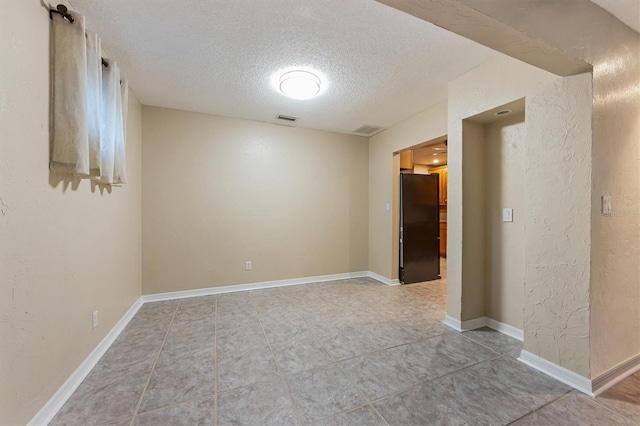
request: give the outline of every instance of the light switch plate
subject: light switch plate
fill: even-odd
[[[509,208],[504,208],[503,211],[503,222],[513,222],[513,209]]]
[[[612,213],[612,197],[608,195],[604,195],[606,196],[602,196],[602,214],[606,216],[610,216]]]

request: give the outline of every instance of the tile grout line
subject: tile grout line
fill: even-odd
[[[389,426],[389,424],[384,416],[381,415],[381,414],[373,404],[370,398],[366,394],[365,392],[361,390],[359,386],[355,383],[340,364],[341,363],[336,363],[338,367],[342,372],[349,382],[364,398],[367,403],[367,405],[371,407],[378,416],[384,421],[387,426]],[[343,413],[351,410],[347,410],[342,412]],[[340,414],[342,413],[337,413]]]
[[[370,403],[366,402],[366,403],[355,406],[346,410],[341,411],[337,413],[317,419],[310,423],[304,423],[303,426],[312,426],[319,423],[319,422],[332,419],[342,415],[348,413],[364,408],[368,407],[372,407],[376,413],[379,413],[375,409]],[[388,426],[388,424],[384,418],[385,417],[379,416],[384,422],[384,424]]]
[[[261,316],[258,311],[256,307],[254,302],[254,298],[252,293],[250,293],[250,301],[253,308],[255,312],[265,339],[269,348],[269,350],[275,365],[278,371],[279,378],[281,382],[284,387],[286,393],[299,425],[300,424],[303,424],[300,414],[294,401],[285,375],[276,358],[270,341],[267,336]]]
[[[457,370],[447,373],[443,375],[424,380],[421,380],[416,384],[404,390],[393,392],[382,397],[372,400],[372,403],[381,401],[391,396],[393,396],[408,392],[418,387],[426,384],[432,381],[442,379],[449,376],[459,373],[463,371],[479,365],[486,362],[494,360],[500,358],[498,357],[496,358],[491,358],[476,362],[472,364],[463,367]]]
[[[502,353],[501,353],[471,338],[464,335],[466,331],[461,331],[463,332],[458,332],[460,336],[461,336],[470,341],[481,346],[486,349],[499,355],[498,357],[502,356],[509,353],[510,352]],[[493,330],[496,332],[499,333],[501,332]],[[466,330],[469,331],[474,331],[472,330]]]
[[[508,423],[508,425],[512,425],[520,420],[525,418],[536,412],[537,412],[550,405],[568,396],[571,392],[572,391],[569,391],[565,393],[535,409],[512,421]]]
[[[489,358],[464,367],[458,370],[448,373],[444,375],[421,381],[415,385],[403,390],[394,392],[379,398],[373,400],[371,403],[372,407],[373,404],[391,397],[400,395],[414,390],[432,381],[442,379],[479,365],[502,357],[506,357],[507,353],[494,358]],[[569,390],[546,404],[543,407],[559,399],[564,397],[570,393],[570,390]],[[455,412],[470,424],[474,424],[462,413],[458,411]],[[514,422],[542,408],[541,406],[538,409],[530,411],[519,418],[514,420]]]
[[[598,402],[598,397],[593,398],[578,391],[577,390],[579,396],[583,397],[588,398],[593,401],[598,405],[603,408],[609,411],[614,413],[631,420],[635,420],[633,418],[621,412],[616,411],[609,407]],[[567,394],[570,393],[569,391]]]
[[[391,348],[380,347],[380,348],[375,351],[368,352],[363,354],[359,354],[353,357],[337,360],[327,352],[325,348],[322,348],[324,352],[328,354],[329,358],[333,360],[335,365],[340,369],[347,378],[347,379],[364,398],[366,403],[360,406],[353,407],[335,414],[318,419],[313,422],[315,422],[336,417],[342,414],[350,412],[368,406],[388,425],[387,420],[381,414],[373,404],[371,399],[362,391],[358,385],[351,380],[340,363],[347,360],[383,352]],[[428,340],[440,336],[445,333],[439,333],[424,339],[419,339],[390,347],[393,348]],[[398,393],[406,392],[419,386],[425,383],[425,381],[419,381],[416,385]],[[487,359],[468,366],[469,367],[487,361]],[[384,399],[394,394],[389,394],[377,400]],[[494,351],[487,348],[491,352],[499,356],[502,356]],[[421,311],[411,310],[417,314],[421,314]],[[449,374],[451,374],[463,370],[463,368]],[[407,331],[402,327],[399,326],[402,330]]]
[[[163,339],[151,369],[149,375],[147,382],[144,387],[131,419],[130,426],[133,426],[135,418],[137,417],[139,409],[142,403],[145,394],[149,386],[159,358],[166,341],[167,337],[175,318],[180,303],[179,301],[176,305],[166,332]]]
[[[212,397],[215,397],[215,393],[210,395],[203,395],[189,399],[183,400],[178,402],[174,402],[163,406],[146,411],[143,414],[151,413],[161,411],[170,408],[179,406],[182,404],[194,402],[199,402]],[[106,426],[113,423],[111,420],[109,424],[97,425],[100,426]],[[196,358],[199,359],[205,359],[210,357]],[[209,297],[206,295],[202,297]]]
[[[148,415],[146,414],[162,411],[166,409],[181,406],[179,405],[195,402],[200,402],[205,400],[214,396],[212,393],[211,395],[207,395],[196,397],[182,401],[170,403],[171,404],[166,405],[146,411],[140,415]],[[109,421],[109,423],[95,425],[98,426],[105,426],[114,424],[117,420]],[[125,418],[121,419],[125,421]]]
[[[344,414],[364,408],[369,406],[385,423],[386,420],[373,404],[395,396],[410,392],[435,380],[443,379],[449,376],[457,374],[486,363],[499,359],[515,362],[513,357],[515,350],[508,351],[496,350],[462,333],[454,333],[461,336],[466,340],[484,348],[497,356],[479,361],[438,377],[422,380],[407,389],[390,393],[377,399],[367,397],[357,384],[352,381],[347,374],[347,381],[353,385],[364,398],[364,403],[328,416],[314,420],[314,423],[328,419],[332,419]],[[275,356],[274,348],[278,348],[278,344],[273,343],[267,338],[266,331],[270,318],[275,319],[275,315],[269,316],[269,311],[264,319],[259,313],[257,301],[262,301],[258,297],[259,291],[250,292],[249,300],[255,313],[278,371],[279,379],[283,381],[284,389],[291,404],[296,417],[301,421],[300,414],[296,406],[286,378],[287,376],[277,360]],[[177,312],[181,310],[182,302],[178,301],[150,370],[148,378],[128,424],[133,425],[139,415],[139,411],[147,391],[149,391],[150,383],[166,343],[173,324],[178,322]],[[436,337],[440,337],[445,333],[441,333],[426,338],[421,338],[387,348],[380,348],[376,350],[337,361],[330,355],[325,347],[320,344],[320,349],[331,361],[326,367],[334,364],[345,374],[346,368],[340,363],[357,358],[385,352],[389,349],[427,341]],[[218,364],[218,343],[217,335],[218,329],[217,316],[218,298],[216,297],[214,303],[216,310],[214,316],[214,364],[215,374],[214,392],[215,399],[214,404],[215,416],[214,424],[218,425]],[[529,411],[525,414],[511,422],[515,422],[567,397],[572,393],[569,389],[566,392],[557,396],[550,401],[535,409]],[[300,317],[302,323],[309,325],[309,323],[295,304],[296,300],[292,301],[286,300],[285,309],[295,311],[296,317]],[[628,416],[600,403],[597,399],[593,398],[595,404],[606,411],[625,418]],[[144,412],[143,414],[159,411],[171,407],[179,405],[183,402],[188,402],[203,399],[198,398],[184,401]],[[310,336],[317,337],[322,335],[319,328],[312,327]],[[357,317],[354,324],[344,322],[356,330],[361,325]],[[258,383],[267,383],[267,381],[261,381],[228,391],[254,386]],[[379,318],[380,322],[388,322],[394,320],[386,318]],[[322,304],[332,302],[328,297],[322,300]],[[581,393],[576,393],[578,397],[591,399]],[[268,302],[263,307],[268,309],[273,302]],[[466,416],[456,411],[463,419],[467,420]],[[283,318],[283,321],[290,323],[290,319]],[[348,296],[359,296],[357,292]],[[312,370],[315,368],[308,368],[300,371]],[[401,329],[407,331],[403,326],[397,326]],[[416,309],[413,309],[418,314],[422,313]],[[393,295],[393,293],[386,292],[385,294]],[[399,287],[395,289],[405,290]],[[373,298],[371,302],[377,302]],[[407,309],[412,310],[413,306]]]
[[[340,365],[343,360],[336,360],[335,357],[330,354],[322,344],[320,348],[331,362],[327,366],[332,364],[342,372],[349,382],[356,390],[365,399],[366,403],[339,412],[334,414],[317,419],[310,423],[300,423],[304,425],[311,425],[320,421],[333,418],[345,413],[369,406],[373,409],[376,414],[384,421],[387,426],[390,426],[386,420],[371,403],[364,393],[360,389],[349,377]],[[315,338],[321,340],[322,336],[318,331],[310,331]],[[325,366],[298,371],[291,374],[297,374],[302,372],[327,367]],[[374,352],[370,352],[369,354],[381,352],[386,349],[380,349]],[[301,317],[305,324],[310,325],[304,317]],[[358,355],[348,359],[355,358],[362,355]]]
[[[314,420],[314,422],[338,416],[338,415],[358,409],[363,407],[370,406],[378,416],[386,422],[386,420],[374,406],[372,402],[350,378],[340,364],[340,362],[368,355],[384,352],[390,348],[380,347],[376,350],[348,358],[337,360],[332,356],[322,347],[323,352],[328,355],[330,360],[347,376],[347,379],[364,398],[366,403],[360,406],[353,407],[347,410],[344,410],[329,416]],[[445,375],[424,381],[420,381],[414,386],[398,393],[406,392],[431,380],[439,379],[485,362],[502,357],[504,354],[499,353],[494,350],[483,345],[476,341],[465,336],[465,339],[486,349],[496,356],[469,365]],[[445,333],[440,333],[424,339],[417,339],[411,342],[393,346],[397,347],[428,340],[441,336]],[[267,337],[267,342],[271,351],[281,376],[286,377],[279,365],[275,357],[271,343]],[[251,300],[258,317],[261,326],[266,339],[266,334],[263,321],[255,306],[253,294]],[[285,382],[290,399],[292,400],[288,386],[285,378]],[[320,335],[316,330],[312,334],[319,338]],[[376,401],[381,400],[396,393],[380,398]],[[413,310],[416,314],[420,314],[421,312]],[[302,317],[303,322],[309,323]],[[297,410],[294,403],[294,410]],[[313,369],[303,370],[306,371]]]

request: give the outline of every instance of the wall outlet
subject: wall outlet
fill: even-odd
[[[98,317],[98,311],[94,311],[92,314],[92,328],[94,329],[98,326],[99,322]]]
[[[602,196],[602,215],[607,216],[611,216],[612,214],[612,198],[611,196],[605,195],[606,196]]]
[[[252,262],[250,261],[246,261],[245,264],[245,270],[249,271],[250,270],[252,269]]]

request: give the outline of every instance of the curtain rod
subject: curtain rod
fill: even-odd
[[[49,9],[50,20],[53,20],[53,13],[56,13],[60,15],[70,23],[72,24],[76,21],[72,14],[68,12],[68,8],[62,4],[58,4],[56,9]],[[101,58],[101,62],[103,67],[108,68],[110,64],[103,58]]]
[[[55,13],[60,14],[63,18],[67,19],[70,23],[74,23],[75,19],[72,14],[68,12],[68,8],[64,5],[62,4],[58,4],[56,8],[57,9],[49,9],[50,20],[51,19],[53,19],[53,13]]]

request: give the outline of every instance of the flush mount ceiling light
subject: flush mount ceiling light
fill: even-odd
[[[319,94],[321,89],[321,79],[316,75],[308,71],[299,70],[287,71],[279,77],[279,90],[285,95],[292,98],[302,100],[311,98]]]

